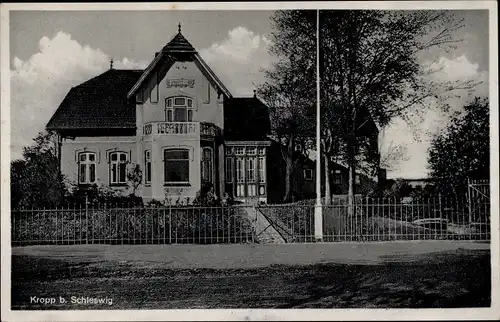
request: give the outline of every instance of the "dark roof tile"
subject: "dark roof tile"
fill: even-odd
[[[267,106],[262,101],[255,97],[244,97],[242,98],[232,98],[224,102],[224,135],[226,140],[265,140],[270,131],[270,120]]]
[[[111,69],[71,89],[47,124],[47,129],[57,130],[68,129],[119,128],[135,128],[136,115],[135,108],[135,102],[127,100],[127,93],[139,78],[143,71],[141,70],[121,70]]]

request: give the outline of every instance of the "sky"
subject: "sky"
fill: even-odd
[[[19,158],[24,146],[31,144],[33,137],[42,130],[70,88],[109,69],[109,61],[113,57],[115,68],[134,69],[146,67],[155,55],[177,32],[177,24],[181,23],[182,33],[198,51],[234,96],[250,96],[257,85],[265,81],[262,69],[271,68],[273,59],[268,53],[269,35],[272,31],[270,18],[273,12],[267,11],[154,11],[10,11],[11,140],[11,158]],[[476,88],[473,96],[488,97],[488,11],[456,11],[457,16],[464,19],[464,27],[457,32],[457,38],[464,39],[452,52],[431,51],[420,57],[422,64],[436,64],[444,69],[432,77],[444,80],[457,80],[472,79],[484,82]],[[427,176],[427,150],[430,138],[446,124],[448,115],[436,109],[431,109],[417,121],[410,125],[397,118],[381,134],[379,142],[382,155],[395,146],[403,146],[406,151],[404,158],[392,163],[388,171],[388,177],[419,178]],[[473,97],[464,92],[458,94],[447,103],[457,109]]]

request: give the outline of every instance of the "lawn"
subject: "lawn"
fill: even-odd
[[[197,308],[394,308],[481,307],[490,306],[490,257],[488,247],[479,249],[455,247],[450,243],[426,252],[432,244],[388,243],[381,246],[348,244],[332,245],[328,244],[252,246],[247,245],[205,246],[175,248],[155,245],[117,248],[79,248],[75,246],[36,248],[23,247],[13,248],[12,267],[12,309],[164,309]],[[86,296],[112,299],[112,304],[29,304],[32,296],[62,298]],[[233,247],[239,255],[231,256]],[[349,251],[355,252],[356,256],[348,256]]]

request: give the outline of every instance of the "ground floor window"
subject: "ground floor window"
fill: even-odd
[[[96,154],[91,152],[83,152],[78,154],[78,182],[81,184],[90,184],[95,183],[96,179]]]
[[[164,151],[164,182],[169,184],[182,183],[189,183],[189,151],[186,149],[169,149]]]
[[[128,160],[126,152],[113,152],[109,154],[110,160],[110,184],[125,184],[127,180],[126,175],[126,165]]]
[[[212,183],[212,174],[213,156],[212,149],[209,147],[204,147],[202,150],[201,172],[202,176],[202,181],[208,183]]]
[[[313,170],[311,169],[304,169],[304,179],[307,180],[313,180]]]
[[[342,184],[342,174],[341,170],[335,170],[334,179],[334,184]]]
[[[237,197],[248,197],[265,196],[266,192],[266,163],[265,148],[263,147],[249,146],[234,146],[236,147],[227,149],[226,162],[226,186],[231,190],[229,191]]]
[[[266,180],[266,175],[265,162],[265,158],[263,157],[259,157],[258,161],[259,175],[259,181],[260,183],[264,183]]]
[[[145,183],[147,184],[151,183],[151,169],[152,165],[151,160],[151,152],[150,150],[146,150],[145,153],[145,173],[144,175],[145,179]]]

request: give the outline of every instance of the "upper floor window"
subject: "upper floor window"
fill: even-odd
[[[96,179],[96,154],[92,152],[83,152],[78,154],[78,182],[81,184],[90,184],[95,183]]]
[[[189,151],[186,149],[170,149],[164,151],[164,179],[165,183],[189,183]]]
[[[127,180],[126,175],[126,167],[128,160],[126,152],[113,152],[109,154],[109,163],[110,165],[109,170],[110,184],[125,184]]]
[[[192,122],[193,116],[193,100],[189,98],[185,97],[172,97],[166,99],[165,118],[166,122]]]

